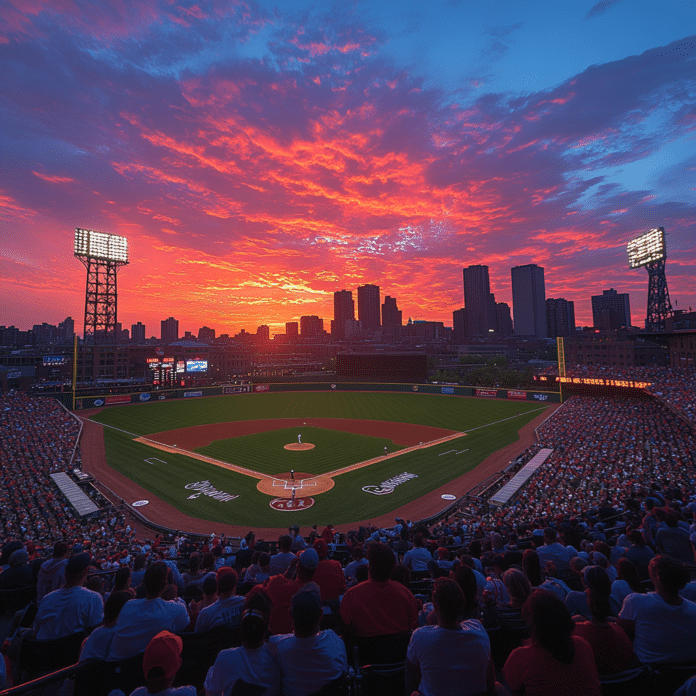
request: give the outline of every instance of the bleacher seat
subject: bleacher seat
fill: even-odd
[[[82,643],[86,636],[86,632],[80,632],[52,640],[37,640],[26,637],[22,639],[17,660],[18,670],[21,676],[19,681],[24,682],[42,674],[55,671],[77,663]]]

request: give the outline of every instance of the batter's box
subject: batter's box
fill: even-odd
[[[290,490],[294,489],[299,490],[310,487],[316,487],[317,484],[315,479],[304,479],[293,483],[291,480],[281,479],[274,479],[272,486],[275,487],[282,487],[286,490]]]
[[[160,459],[152,457],[152,458],[145,459],[144,461],[149,464],[166,464],[168,463]]]

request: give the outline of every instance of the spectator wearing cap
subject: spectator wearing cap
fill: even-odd
[[[145,651],[143,661],[143,670],[146,681],[146,686],[141,686],[132,691],[131,696],[148,696],[152,694],[159,696],[197,696],[196,688],[192,686],[172,687],[174,679],[182,664],[181,654],[183,649],[183,642],[181,638],[168,631],[164,630],[156,634],[149,642]]]
[[[418,608],[416,600],[410,590],[389,578],[396,563],[392,550],[382,542],[371,544],[368,549],[369,579],[348,589],[341,600],[340,612],[343,622],[359,636],[389,635],[413,630],[418,625]]]
[[[619,623],[633,641],[635,653],[641,663],[666,663],[693,662],[696,655],[696,604],[681,597],[679,593],[689,580],[689,572],[681,562],[667,555],[657,555],[651,561],[649,567],[650,578],[655,586],[655,591],[644,594],[631,594],[625,598],[619,617]]]
[[[269,650],[280,667],[281,677],[281,691],[284,696],[308,696],[315,693],[332,682],[339,680],[347,670],[345,643],[331,630],[319,631],[322,614],[322,607],[319,587],[314,581],[306,584],[291,599],[291,612],[293,627],[293,634],[272,636],[269,640]]]
[[[258,691],[265,696],[277,696],[280,688],[280,670],[276,661],[269,651],[268,646],[264,641],[269,625],[270,608],[267,596],[261,591],[245,600],[241,620],[242,646],[224,650],[219,653],[213,665],[208,671],[204,685],[205,696],[228,696],[235,688],[241,691],[247,685],[259,687]]]
[[[551,527],[548,527],[543,530],[543,537],[544,545],[539,547],[537,550],[542,567],[544,567],[548,561],[553,561],[559,573],[564,573],[569,571],[569,563],[571,558],[577,555],[577,551],[571,548],[563,545],[557,541],[557,531]]]
[[[319,558],[317,552],[311,548],[304,551],[294,559],[284,574],[274,576],[261,585],[256,585],[246,596],[252,596],[255,592],[262,591],[266,593],[272,602],[272,611],[270,616],[269,629],[272,634],[284,634],[292,631],[292,622],[289,611],[291,598],[302,587],[313,580],[314,574],[319,563]]]
[[[285,572],[295,556],[290,550],[292,545],[292,537],[288,535],[282,535],[278,540],[278,547],[279,551],[270,558],[270,575],[272,576],[281,574]]]
[[[13,552],[9,559],[9,567],[0,573],[0,590],[17,589],[34,585],[35,581],[31,568],[28,564],[29,557],[26,550],[22,549]]]
[[[52,558],[44,562],[40,567],[37,580],[37,600],[39,604],[46,594],[62,587],[65,581],[65,569],[68,563],[69,547],[67,541],[57,541],[53,549]]]
[[[339,562],[328,558],[328,548],[327,543],[322,537],[314,541],[313,547],[319,558],[319,562],[316,570],[314,574],[313,580],[320,588],[322,602],[338,600],[345,590],[346,586],[346,581],[343,568]]]
[[[460,586],[450,578],[438,578],[434,584],[433,603],[438,625],[428,625],[413,631],[407,653],[406,672],[406,693],[412,693],[416,688],[422,696],[462,696],[485,694],[494,694],[495,672],[491,656],[490,640],[480,621],[473,619],[460,622],[459,617],[464,611],[465,599]]]
[[[207,631],[217,626],[234,627],[240,625],[244,597],[236,595],[237,575],[234,569],[224,567],[217,572],[217,601],[213,604],[202,609],[199,614],[195,626],[195,632]]]
[[[300,528],[298,525],[294,525],[289,529],[292,536],[291,552],[295,553],[307,549],[307,544],[305,540],[300,533]]]
[[[119,617],[109,656],[109,660],[121,660],[143,652],[152,638],[161,631],[166,630],[176,633],[184,630],[189,624],[189,616],[185,606],[175,601],[166,601],[161,598],[167,583],[168,567],[159,561],[154,563],[147,569],[143,582],[146,592],[146,598],[132,600],[123,608]]]
[[[103,599],[100,594],[83,587],[90,567],[90,557],[86,552],[70,557],[65,570],[65,586],[46,595],[40,605],[33,624],[33,636],[39,640],[51,640],[74,634],[82,631],[90,632],[101,623],[104,615]]]

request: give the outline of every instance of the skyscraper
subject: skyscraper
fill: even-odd
[[[324,331],[323,324],[323,319],[315,315],[306,315],[300,317],[300,338],[311,339],[321,337]]]
[[[466,315],[466,329],[468,337],[481,336],[488,336],[491,330],[495,330],[495,313],[494,309],[495,303],[490,291],[489,268],[484,265],[473,265],[463,269],[463,278],[464,300]]]
[[[554,299],[550,298],[546,300],[546,308],[548,337],[552,338],[561,337],[570,337],[575,335],[575,324],[574,303],[563,298]]]
[[[386,296],[382,305],[382,327],[395,326],[402,326],[403,323],[402,318],[402,311],[398,309],[396,299],[389,296]]]
[[[269,326],[265,325],[257,326],[256,338],[260,341],[266,342],[270,341],[270,330]]]
[[[146,339],[145,335],[146,333],[146,326],[140,322],[136,322],[138,323],[131,326],[131,338],[132,342],[138,345],[144,344]]]
[[[169,317],[168,319],[161,321],[161,341],[165,343],[170,343],[178,340],[179,334],[179,321],[172,317]]]
[[[298,322],[286,322],[285,327],[285,332],[286,336],[291,337],[297,337],[299,333],[299,326]]]
[[[351,291],[343,290],[334,293],[334,318],[331,324],[331,330],[332,340],[342,340],[346,338],[346,321],[350,320],[355,321],[355,305]]]
[[[358,299],[358,318],[362,323],[363,330],[367,332],[372,332],[380,328],[380,287],[376,285],[367,284],[358,287],[357,291]]]
[[[539,339],[547,337],[545,292],[544,269],[533,263],[511,268],[513,302],[514,332],[516,336],[522,336]]]
[[[602,295],[591,297],[593,317],[593,325],[595,329],[602,330],[615,330],[624,327],[631,327],[631,320],[630,301],[629,294],[625,293],[620,294],[612,288],[604,291]]]

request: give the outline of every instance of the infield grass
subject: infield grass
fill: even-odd
[[[104,428],[108,464],[173,506],[190,516],[211,520],[211,532],[216,522],[253,527],[286,527],[290,524],[342,524],[374,518],[404,505],[471,470],[491,454],[518,439],[517,431],[544,409],[535,403],[428,395],[369,393],[275,393],[217,397],[187,401],[171,401],[106,409],[93,418],[128,432]],[[409,422],[468,432],[463,438],[378,461],[370,466],[336,476],[334,489],[315,497],[315,505],[307,511],[288,513],[269,508],[270,497],[256,490],[257,479],[177,453],[162,452],[135,441],[133,434],[141,435],[206,423],[285,417],[332,417]],[[320,474],[381,455],[385,444],[394,452],[396,445],[384,439],[310,427],[302,428],[303,441],[315,444],[313,451],[287,452],[282,445],[297,441],[297,428],[281,430],[214,442],[199,451],[266,474],[294,471]],[[240,497],[225,502],[202,496],[189,500],[194,491],[184,487],[197,481],[207,481],[218,490]],[[374,495],[363,490],[406,472],[417,476],[397,486],[390,495]],[[459,496],[467,491],[451,489],[450,493]]]
[[[284,450],[284,445],[297,441],[297,428],[288,428],[216,441],[207,446],[195,449],[199,453],[262,473],[274,475],[292,470],[305,473],[322,474],[382,455],[386,445],[391,453],[399,449],[391,440],[315,427],[302,427],[302,442],[314,444],[314,449],[302,451]]]

